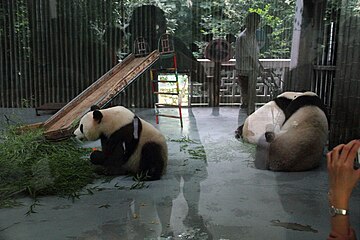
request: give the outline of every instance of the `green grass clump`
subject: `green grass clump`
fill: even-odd
[[[79,148],[75,141],[70,139],[59,142],[53,142],[46,140],[41,130],[30,130],[20,134],[16,132],[15,128],[10,128],[1,133],[0,144],[0,208],[10,205],[17,195],[21,193],[33,197],[48,195],[70,196],[79,191],[85,186],[93,181],[95,176],[94,171],[94,167],[83,157],[90,153],[90,149]]]
[[[184,136],[180,139],[167,139],[171,142],[175,142],[180,144],[180,151],[183,152],[183,151],[188,153],[189,154],[191,159],[197,159],[206,161],[206,153],[204,148],[201,142],[192,140],[189,136]]]

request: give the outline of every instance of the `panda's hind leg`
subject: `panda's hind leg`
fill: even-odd
[[[165,164],[164,163],[165,160],[163,155],[162,154],[162,146],[157,143],[153,142],[149,142],[151,143],[146,143],[142,148],[141,157],[139,165],[139,173],[143,176],[147,176],[146,180],[159,180],[162,176]]]

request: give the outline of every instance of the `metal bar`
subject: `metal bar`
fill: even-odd
[[[334,71],[336,70],[336,66],[335,65],[333,66],[325,65],[327,66],[323,65],[313,65],[313,69],[315,70],[324,71]]]

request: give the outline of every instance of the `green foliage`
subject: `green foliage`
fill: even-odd
[[[19,46],[23,46],[18,50],[21,51],[22,58],[28,61],[31,54],[31,49],[28,45],[29,39],[23,37],[31,35],[30,30],[30,26],[28,6],[27,1],[23,0],[17,0],[10,3],[4,3],[0,4],[0,39],[2,38],[11,40],[12,42],[11,46],[14,47]],[[9,27],[5,24],[7,18],[12,20],[11,24]]]
[[[194,159],[206,160],[206,153],[204,148],[201,144],[201,146],[194,147],[193,149],[188,149],[188,152],[193,160]]]
[[[254,12],[258,13],[261,17],[261,23],[260,30],[264,30],[264,26],[270,26],[273,31],[268,37],[269,44],[266,49],[262,49],[260,54],[260,58],[290,58],[290,54],[292,38],[293,21],[294,15],[294,11],[295,1],[286,1],[282,2],[274,2],[265,4],[263,7],[250,7],[248,12]]]
[[[14,23],[15,29],[15,33],[19,35],[24,34],[29,31],[29,21],[28,14],[26,6],[26,1],[22,0],[18,0],[17,3],[17,9],[15,13],[15,19],[16,19]]]
[[[41,130],[32,130],[19,134],[15,128],[7,129],[3,134],[0,143],[0,207],[8,205],[20,193],[36,198],[37,196],[46,195],[52,195],[67,196],[79,191],[86,185],[92,182],[95,176],[93,166],[83,157],[90,152],[89,149],[79,148],[72,139],[59,142],[51,142],[45,139]]]
[[[76,17],[79,19],[86,19],[90,25],[90,27],[97,36],[101,37],[108,26],[113,26],[117,24],[122,24],[120,16],[121,16],[121,6],[120,2],[116,1],[93,1],[75,0],[69,5],[63,2],[59,1],[57,7],[64,10],[60,12],[66,12],[66,10],[70,8],[74,8],[77,13]]]
[[[148,175],[148,172],[143,173],[144,172],[139,173],[132,177],[135,182],[131,185],[130,190],[140,189],[144,188],[148,188],[150,185],[146,184],[146,182],[151,176]]]
[[[79,36],[74,36],[106,44],[105,34],[108,29],[116,26],[124,30],[129,22],[134,9],[143,5],[149,4],[157,6],[164,11],[167,22],[167,31],[174,34],[178,37],[186,44],[195,43],[201,48],[201,53],[205,45],[204,36],[208,34],[213,34],[214,38],[222,38],[231,33],[237,35],[244,26],[244,19],[249,12],[258,12],[262,17],[262,26],[268,25],[274,28],[272,43],[269,51],[261,57],[270,56],[275,58],[280,57],[289,57],[290,46],[292,33],[292,26],[294,14],[295,0],[278,1],[278,0],[267,1],[259,0],[252,1],[244,0],[228,0],[224,1],[216,0],[194,0],[190,1],[184,0],[129,0],[93,1],[75,0],[70,2],[62,1],[57,1],[56,7],[59,17],[70,18],[75,22],[83,23]],[[24,0],[17,1],[16,19],[14,32],[19,36],[26,36],[30,34],[29,21],[29,11]],[[128,51],[132,44],[123,41],[123,51]],[[355,9],[359,9],[359,3],[353,4]],[[125,34],[125,39],[129,41],[129,36]],[[69,14],[69,12],[76,12],[76,15]],[[0,14],[5,10],[0,8]],[[333,0],[329,2],[336,2],[339,0]],[[355,0],[349,2],[356,2]]]
[[[215,0],[194,0],[190,1],[168,0],[145,0],[141,1],[135,0],[124,0],[124,8],[127,9],[125,22],[129,20],[133,9],[145,4],[152,4],[162,9],[167,19],[167,31],[174,34],[182,40],[185,44],[196,43],[202,52],[206,43],[203,39],[205,35],[212,34],[214,38],[223,38],[230,33],[238,35],[244,26],[244,19],[249,12],[257,12],[262,18],[260,29],[266,25],[272,26],[273,30],[270,46],[268,52],[262,52],[262,57],[282,58],[289,57],[291,43],[293,18],[294,16],[295,0],[278,1],[274,0],[270,2],[261,0],[252,1],[244,0],[229,0],[225,1]],[[198,52],[196,56],[202,56]]]
[[[40,204],[38,199],[35,199],[33,203],[29,206],[29,210],[24,214],[27,216],[31,215],[33,213],[37,213],[35,210],[35,209],[37,206],[41,206],[41,204]]]
[[[189,136],[184,136],[180,139],[169,139],[170,142],[175,142],[180,143],[180,151],[183,152],[187,152],[191,159],[200,160],[202,160],[206,162],[206,154],[205,150],[203,146],[200,142],[195,141],[189,138]]]
[[[21,99],[21,106],[24,108],[30,108],[35,105],[34,104],[35,101],[34,97],[29,98],[31,99],[24,99],[26,98]]]

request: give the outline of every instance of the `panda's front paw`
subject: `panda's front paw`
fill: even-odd
[[[265,134],[266,142],[270,142],[269,143],[273,141],[275,138],[275,133],[273,132],[265,132]]]
[[[106,154],[105,156],[104,152],[97,150],[93,151],[90,155],[90,159],[91,163],[95,164],[96,165],[103,165],[106,159]]]

